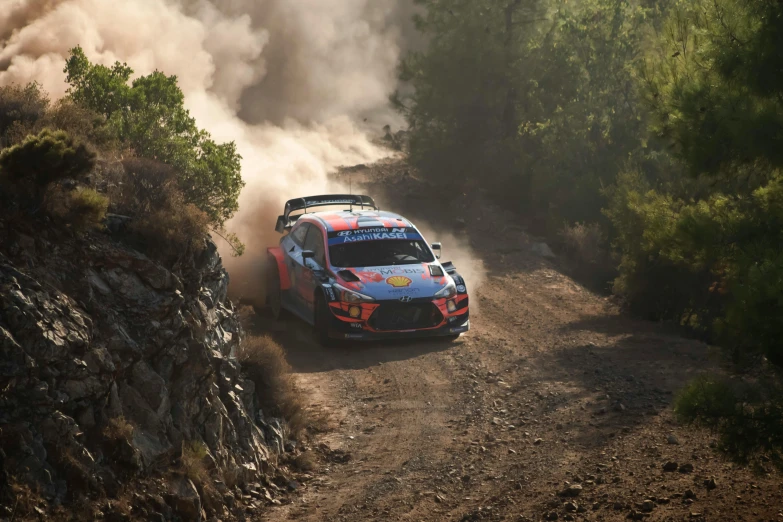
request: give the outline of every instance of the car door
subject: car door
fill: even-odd
[[[304,244],[303,250],[311,251],[315,254],[313,258],[306,260],[307,266],[303,263],[302,270],[302,275],[301,296],[304,304],[310,311],[314,310],[314,298],[316,287],[318,283],[316,273],[325,269],[326,265],[326,258],[323,234],[318,226],[311,225],[308,229]]]
[[[306,303],[303,298],[303,284],[305,284],[306,271],[303,264],[302,252],[304,248],[306,237],[312,225],[308,223],[300,223],[293,228],[290,235],[291,241],[287,246],[285,252],[288,271],[291,285],[290,298],[290,303],[299,314],[304,314],[306,307]]]

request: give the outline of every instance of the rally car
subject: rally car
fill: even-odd
[[[283,234],[278,247],[268,249],[269,263],[266,304],[274,317],[278,318],[282,310],[290,312],[314,326],[320,343],[327,345],[337,339],[358,340],[436,336],[456,337],[469,330],[468,295],[465,282],[451,262],[440,263],[441,244],[429,245],[416,227],[402,216],[379,209],[371,197],[364,195],[320,195],[289,200],[277,221],[276,230]],[[342,208],[338,210],[311,211],[325,206]]]

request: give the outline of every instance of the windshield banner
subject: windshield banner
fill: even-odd
[[[370,227],[352,230],[348,230],[329,232],[328,239],[329,246],[363,241],[384,240],[422,240],[422,238],[415,228],[405,227],[394,228],[388,227]]]

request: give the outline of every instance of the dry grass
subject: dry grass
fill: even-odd
[[[589,224],[577,223],[570,226],[568,225],[564,226],[560,234],[566,254],[573,260],[579,263],[585,263],[593,265],[600,264],[606,261],[606,252],[604,248],[605,238],[603,233],[599,224],[595,223]]]
[[[292,463],[295,469],[302,472],[309,472],[314,470],[317,464],[317,460],[313,453],[310,452],[306,452],[301,454],[294,458]]]
[[[110,441],[131,441],[134,431],[134,426],[123,417],[118,417],[116,418],[110,419],[103,431],[103,435]]]
[[[254,382],[256,387],[256,395],[260,406],[265,414],[285,419],[291,432],[294,437],[300,437],[310,421],[300,390],[296,387],[290,366],[285,359],[285,354],[281,346],[268,336],[246,338],[240,348],[238,357],[248,378]]]
[[[10,477],[9,484],[9,493],[10,501],[8,505],[11,508],[12,512],[9,520],[26,520],[37,515],[35,509],[40,505],[45,505],[40,495],[33,491],[29,485],[21,483],[13,477]]]
[[[90,521],[104,518],[105,514],[100,511],[98,501],[83,495],[71,502],[55,506],[38,492],[12,476],[9,482],[8,498],[7,506],[11,511],[9,518],[0,518],[5,522],[39,521],[44,520],[54,522]],[[130,516],[131,511],[130,507],[131,503],[126,499],[112,499],[113,513],[123,513]]]
[[[180,472],[194,483],[202,500],[203,505],[208,514],[213,514],[219,509],[222,504],[222,497],[215,486],[213,479],[221,476],[220,471],[208,469],[206,458],[208,454],[208,448],[203,442],[197,441],[190,441],[182,443],[182,451],[180,461]],[[211,471],[218,474],[212,476]]]
[[[64,477],[68,484],[68,495],[71,502],[77,499],[82,495],[88,493],[96,483],[91,470],[68,448],[55,455],[50,454],[50,459],[61,476]]]
[[[181,464],[182,470],[186,477],[193,481],[197,485],[203,485],[209,481],[209,475],[204,463],[204,459],[207,454],[207,448],[203,443],[196,441],[190,441],[182,443],[182,449]]]

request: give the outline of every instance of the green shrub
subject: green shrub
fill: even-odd
[[[129,82],[133,71],[125,64],[116,63],[112,68],[90,63],[82,49],[78,47],[72,50],[65,69],[70,86],[69,95],[74,102],[104,116],[111,131],[117,139],[132,150],[136,156],[154,159],[172,166],[175,170],[180,191],[186,203],[195,205],[208,216],[210,224],[219,228],[238,208],[238,197],[242,187],[240,156],[233,142],[222,144],[215,143],[207,132],[199,128],[184,106],[184,95],[179,87],[175,76],[167,76],[157,71]]]
[[[777,379],[765,379],[754,382],[711,376],[704,376],[696,379],[680,392],[675,402],[675,413],[681,421],[695,423],[709,428],[717,432],[720,438],[720,448],[736,460],[746,464],[759,457],[763,460],[770,460],[778,467],[783,469],[783,392]]]
[[[154,209],[162,209],[168,206],[172,200],[183,199],[178,183],[178,172],[174,167],[153,159],[131,157],[121,162],[123,172],[121,178],[121,184],[113,190],[112,198],[119,212],[131,215],[141,214],[150,212]]]
[[[131,158],[121,162],[124,170],[121,186],[115,188],[110,192],[116,211],[134,217],[129,228],[138,247],[149,255],[165,263],[171,263],[184,253],[202,250],[209,230],[209,217],[193,204],[187,202],[179,187],[177,169],[164,163],[144,158]]]
[[[12,185],[20,195],[26,195],[34,204],[39,205],[43,202],[46,191],[52,183],[66,179],[79,179],[91,171],[95,165],[96,155],[88,146],[74,139],[66,132],[46,129],[34,136],[30,136],[21,143],[0,152],[0,182],[7,187]]]
[[[100,226],[106,216],[109,204],[109,200],[105,196],[90,188],[82,187],[64,194],[64,211],[60,215],[65,222],[71,225],[78,230],[93,228]]]
[[[142,242],[142,246],[161,259],[167,259],[191,246],[203,245],[204,238],[211,231],[226,241],[234,250],[234,255],[241,255],[245,247],[234,234],[227,233],[222,227],[210,227],[211,221],[207,215],[193,204],[187,203],[187,198],[180,189],[179,178],[180,174],[174,167],[161,162],[144,158],[131,158],[122,162],[124,172],[121,185],[112,190],[112,198],[118,211],[136,217],[135,223],[131,227]],[[156,234],[161,234],[160,240],[156,238]]]
[[[189,204],[179,200],[173,200],[165,207],[152,209],[148,212],[137,215],[132,221],[129,228],[138,247],[152,257],[168,265],[175,263],[181,256],[203,250],[207,236],[209,219],[207,215],[193,204]]]
[[[783,301],[783,253],[779,247],[783,242],[783,180],[777,178],[745,197],[715,193],[702,201],[686,201],[651,190],[644,192],[637,176],[629,175],[621,179],[612,193],[607,211],[616,231],[615,246],[621,254],[620,274],[616,282],[616,291],[626,298],[631,308],[652,318],[670,320],[701,331],[742,358],[760,354],[774,364],[783,367]]]
[[[104,157],[109,150],[119,146],[120,144],[109,128],[104,116],[68,98],[64,98],[53,103],[49,108],[42,120],[42,124],[49,128],[65,131],[75,138],[100,148]]]

